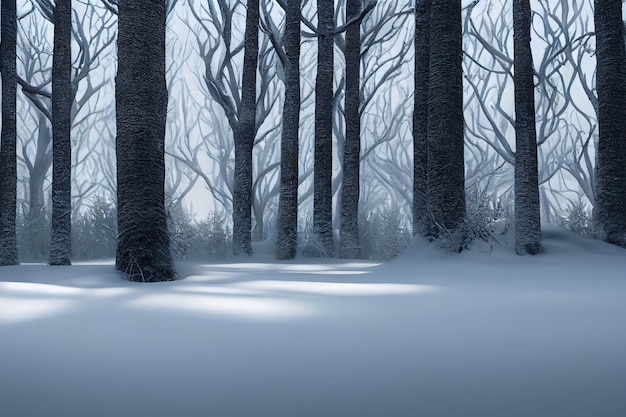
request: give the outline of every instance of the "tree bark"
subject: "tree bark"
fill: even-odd
[[[0,71],[2,78],[2,123],[0,151],[0,266],[18,264],[16,229],[17,179],[16,141],[16,90],[17,86],[16,63],[16,44],[17,28],[16,5],[15,0],[2,0],[0,7],[1,30],[0,57]]]
[[[299,144],[298,138],[300,115],[300,71],[299,67],[300,51],[300,14],[301,0],[288,0],[286,11],[285,41],[287,61],[285,71],[286,82],[281,147],[281,176],[278,218],[278,232],[276,244],[276,259],[294,259],[297,249],[298,182],[298,166]]]
[[[431,234],[432,226],[429,227],[428,208],[428,93],[429,78],[430,44],[429,28],[431,5],[431,0],[416,0],[415,9],[415,35],[414,39],[415,47],[414,78],[415,91],[414,96],[413,129],[414,155],[413,209],[413,235],[426,235]]]
[[[128,280],[148,282],[172,280],[176,277],[169,244],[164,197],[165,166],[164,159],[164,144],[168,97],[165,76],[165,46],[166,0],[118,0],[118,69],[116,81],[116,115],[117,131],[116,144],[118,191],[118,244],[116,256],[116,267]]]
[[[316,248],[320,257],[334,257],[334,250],[332,216],[332,173],[333,106],[334,42],[333,32],[335,27],[334,14],[335,9],[333,0],[317,0],[318,16],[318,53],[317,74],[315,90],[315,134],[314,163],[314,205],[313,222],[314,234],[319,244]]]
[[[252,190],[253,178],[252,169],[253,147],[256,129],[256,83],[258,55],[259,0],[247,0],[247,8],[244,53],[244,62],[242,82],[242,97],[237,126],[234,130],[235,158],[235,170],[233,192],[233,251],[235,255],[243,254],[252,255],[251,237],[252,229]]]
[[[361,45],[360,32],[361,26],[359,21],[347,27],[345,38],[346,81],[345,104],[345,116],[346,130],[344,147],[343,174],[341,202],[340,251],[340,258],[360,258],[360,246],[358,224],[358,206],[360,194],[360,155],[361,151],[360,134],[361,127],[360,112],[360,62]],[[360,15],[362,8],[362,0],[347,0],[346,7],[346,21],[353,20]]]
[[[461,0],[438,0],[432,2],[430,29],[430,53],[428,109],[428,140],[429,216],[440,230],[452,231],[457,229],[465,217],[464,139],[463,106],[462,50]]]
[[[514,0],[513,5],[514,37],[514,71],[515,117],[516,146],[515,167],[515,245],[517,255],[538,254],[541,250],[540,202],[539,195],[537,149],[535,113],[533,61],[530,42],[531,38],[531,9],[529,0]]]
[[[624,122],[626,118],[625,55],[624,32],[622,20],[622,0],[595,0],[595,10],[594,14],[596,38],[597,73],[596,78],[599,109],[599,133],[596,166],[596,202],[593,215],[595,228],[600,238],[610,243],[626,247],[626,127]]]
[[[71,0],[56,0],[54,12],[54,40],[52,78],[52,138],[53,147],[52,198],[51,237],[49,265],[71,265],[71,117],[72,95],[71,72]]]

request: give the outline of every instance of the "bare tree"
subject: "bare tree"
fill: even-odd
[[[358,258],[360,253],[358,222],[358,208],[360,189],[361,124],[360,106],[361,66],[361,24],[359,20],[346,28],[345,41],[345,74],[346,82],[345,105],[345,117],[346,129],[343,153],[343,175],[341,201],[341,218],[339,255],[343,258]],[[346,7],[346,21],[350,22],[358,18],[362,10],[362,0],[347,0]]]
[[[193,138],[185,138],[184,150],[176,144],[177,154],[172,156],[199,173],[213,196],[217,196],[226,211],[233,215],[233,249],[238,251],[237,241],[247,242],[252,227],[252,238],[258,239],[267,237],[264,217],[276,214],[266,210],[268,203],[278,195],[278,188],[266,182],[277,174],[279,166],[277,153],[268,151],[269,147],[274,149],[279,141],[280,119],[275,116],[281,106],[279,73],[283,67],[278,63],[278,54],[284,55],[284,51],[278,53],[268,36],[262,36],[273,30],[278,31],[267,8],[274,6],[273,2],[262,2],[263,15],[257,26],[263,29],[257,36],[256,93],[256,115],[253,131],[240,125],[244,114],[251,115],[251,107],[244,112],[242,107],[245,100],[249,100],[246,106],[250,106],[252,90],[248,81],[244,92],[245,54],[252,54],[252,49],[245,50],[246,36],[241,36],[242,3],[238,1],[220,0],[215,3],[192,4],[189,11],[195,22],[186,21],[189,31],[195,36],[201,69],[190,66],[191,70],[198,75],[199,88],[206,96],[200,108],[200,123],[194,128],[202,133],[203,146],[194,142]],[[240,132],[253,136],[251,160],[237,162],[232,142],[239,141]],[[242,201],[234,208],[235,195],[248,195],[246,183],[251,180],[251,194],[248,200],[252,207],[253,216],[248,216],[247,203]],[[210,167],[199,158],[196,153],[186,149],[188,145],[190,149],[201,148],[206,152],[202,155],[212,161]],[[276,45],[282,51],[282,35],[277,34]],[[253,14],[245,12],[246,19],[258,20]],[[251,82],[253,72],[250,64],[247,77]],[[211,133],[209,126],[218,130]],[[240,183],[235,177],[245,178]],[[246,146],[237,146],[241,152]],[[197,132],[189,132],[194,136],[198,136]],[[247,26],[249,31],[253,30],[252,26]],[[220,175],[212,175],[211,170]],[[245,93],[250,96],[244,100]]]
[[[461,0],[433,1],[431,12],[428,117],[428,190],[430,215],[439,229],[456,230],[465,217],[464,136],[463,108],[462,45]]]
[[[116,79],[117,137],[116,141],[118,201],[118,243],[115,268],[130,280],[147,282],[173,280],[176,276],[170,251],[164,202],[164,184],[165,180],[164,149],[168,96],[165,75],[166,70],[165,56],[166,1],[123,0],[118,3],[118,71]]]
[[[334,13],[335,9],[333,0],[318,0],[317,4],[318,18],[318,53],[317,74],[315,90],[315,123],[314,206],[313,223],[314,233],[319,242],[318,249],[319,255],[325,257],[334,256],[334,250],[332,216],[332,178],[333,174],[332,161],[333,117],[333,104],[334,88],[333,84],[334,64],[334,34],[335,26]]]
[[[535,118],[534,81],[532,51],[530,43],[531,25],[531,9],[529,0],[515,0],[513,4],[514,39],[515,120],[516,142],[515,167],[515,247],[518,255],[535,254],[539,253],[541,249],[541,236],[537,158],[537,148]]]
[[[301,99],[300,94],[300,44],[301,40],[300,31],[300,16],[301,0],[290,0],[286,6],[285,39],[285,93],[281,147],[281,166],[277,240],[276,245],[276,259],[292,259],[296,256],[297,244],[298,190],[298,178],[299,132]]]
[[[572,0],[568,2],[537,2],[531,32],[536,61],[534,66],[536,127],[538,151],[538,176],[540,187],[542,220],[547,221],[554,220],[566,208],[562,205],[578,203],[580,194],[593,205],[595,198],[593,162],[597,119],[597,101],[593,88],[595,62],[589,18],[591,14],[590,4],[583,0]],[[465,50],[464,71],[467,89],[465,107],[466,119],[467,180],[470,185],[488,185],[494,193],[507,195],[513,187],[513,168],[515,164],[514,140],[515,120],[511,97],[514,87],[513,62],[513,26],[510,19],[512,2],[503,3],[479,1],[466,7],[465,24]],[[571,186],[577,183],[580,189]]]
[[[72,91],[71,77],[72,69],[71,51],[72,13],[71,0],[56,0],[54,11],[54,39],[51,106],[53,146],[52,213],[51,240],[49,265],[71,265],[71,161],[71,123]]]
[[[17,180],[16,143],[16,91],[17,85],[16,60],[17,17],[15,0],[3,0],[0,6],[1,16],[0,70],[2,78],[2,127],[0,149],[0,164],[2,168],[0,175],[0,265],[14,265],[18,263],[16,228]]]
[[[73,5],[71,33],[72,39],[78,46],[71,65],[71,86],[70,90],[71,104],[70,120],[73,131],[72,146],[75,152],[71,169],[78,174],[72,177],[72,211],[77,212],[88,197],[99,189],[102,178],[100,171],[93,168],[105,162],[96,156],[101,152],[96,149],[106,146],[113,147],[113,135],[100,136],[98,141],[91,139],[97,135],[91,133],[99,124],[99,119],[106,116],[107,107],[113,107],[113,100],[107,99],[111,86],[106,67],[107,53],[114,40],[112,16],[102,7],[95,4],[80,4]],[[32,105],[39,128],[34,134],[20,137],[21,145],[18,159],[28,169],[29,186],[26,222],[26,241],[24,246],[36,260],[48,257],[48,212],[46,208],[44,187],[48,185],[49,170],[52,165],[51,92],[52,45],[48,41],[50,24],[53,20],[54,5],[46,0],[37,0],[38,12],[32,13],[24,20],[19,32],[20,50],[19,59],[21,76],[17,79],[24,95]],[[82,171],[91,171],[89,175],[82,175]]]
[[[626,246],[626,128],[623,122],[626,118],[625,59],[624,29],[622,19],[622,0],[594,0],[595,9],[594,16],[597,50],[597,90],[599,106],[599,136],[597,152],[596,183],[597,196],[594,211],[594,222],[601,239],[616,245]]]
[[[430,49],[430,31],[429,24],[430,20],[431,0],[416,0],[415,7],[415,30],[414,45],[415,49],[414,76],[414,87],[413,134],[414,157],[413,162],[413,234],[427,234],[428,214],[427,200],[428,190],[428,93]]]
[[[247,6],[241,100],[241,104],[239,108],[238,123],[234,130],[235,156],[235,166],[233,194],[233,250],[236,255],[242,253],[252,255],[251,237],[252,225],[252,217],[251,203],[253,179],[252,171],[253,147],[256,134],[256,107],[257,81],[256,83],[259,48],[259,0],[247,0]]]

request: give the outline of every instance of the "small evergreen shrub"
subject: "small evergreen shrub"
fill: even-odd
[[[513,204],[512,197],[507,193],[500,195],[489,193],[473,185],[466,190],[466,215],[461,225],[454,231],[439,227],[438,239],[440,246],[455,252],[460,252],[468,248],[473,244],[482,242],[488,244],[499,243],[499,237],[507,233],[513,218]]]
[[[359,230],[361,246],[361,257],[365,259],[387,261],[393,259],[406,249],[412,239],[412,228],[409,219],[403,215],[398,207],[391,207],[391,208],[372,211],[367,216],[363,216],[359,223]]]
[[[77,260],[98,259],[115,257],[116,246],[117,242],[117,214],[115,205],[105,197],[100,195],[95,195],[92,199],[87,210],[75,218],[72,224],[72,246],[73,258]]]
[[[224,213],[212,213],[206,219],[199,222],[191,222],[191,231],[186,250],[186,258],[203,259],[209,257],[226,257],[232,253],[232,235],[229,228],[227,227],[229,219]]]
[[[572,202],[564,211],[559,213],[557,220],[558,225],[579,235],[586,238],[595,238],[596,236],[593,228],[591,211],[583,201]]]

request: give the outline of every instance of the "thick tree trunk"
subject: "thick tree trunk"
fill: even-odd
[[[332,172],[333,105],[334,41],[334,0],[318,0],[317,4],[318,14],[318,57],[315,95],[315,124],[314,175],[314,208],[313,219],[314,234],[319,244],[317,250],[321,257],[334,257],[333,229],[332,220]]]
[[[358,224],[358,206],[360,194],[360,154],[361,150],[360,135],[361,126],[360,113],[360,54],[361,50],[360,27],[360,21],[349,26],[346,31],[345,43],[346,79],[345,106],[345,113],[346,133],[344,147],[341,208],[340,245],[340,258],[360,258],[360,246]],[[347,0],[346,9],[346,21],[350,21],[359,16],[362,9],[362,0]]]
[[[146,282],[172,280],[176,277],[169,245],[164,198],[165,165],[164,160],[164,144],[168,97],[165,76],[165,46],[166,0],[119,0],[118,39],[118,71],[116,79],[116,111],[117,133],[116,142],[118,197],[118,244],[116,258],[116,268],[129,280]]]
[[[299,67],[300,51],[300,12],[301,0],[289,0],[287,4],[285,34],[285,42],[287,59],[285,71],[286,80],[281,149],[281,177],[278,218],[278,232],[276,244],[276,259],[291,259],[295,257],[297,248],[298,181],[298,166],[299,144],[298,138],[300,115],[300,71]]]
[[[2,124],[0,152],[0,266],[18,264],[16,231],[17,177],[16,144],[16,90],[17,86],[16,65],[16,43],[17,29],[16,6],[15,0],[2,0],[0,6],[1,32],[0,55],[0,71],[2,78]]]
[[[599,136],[597,152],[596,181],[596,202],[593,215],[595,227],[600,238],[610,243],[626,247],[626,126],[623,122],[626,118],[625,57],[621,0],[595,0],[595,19],[597,70],[597,90],[599,106]]]
[[[515,247],[518,255],[538,254],[541,250],[540,201],[539,197],[537,148],[535,114],[533,60],[530,43],[531,19],[531,9],[529,0],[514,0],[513,5],[514,37],[514,68],[516,153],[515,162]]]
[[[54,39],[52,81],[52,120],[53,154],[52,196],[51,239],[49,265],[71,265],[71,141],[70,137],[71,125],[72,88],[71,81],[71,0],[56,0],[54,14]]]
[[[428,116],[428,141],[429,215],[437,227],[450,231],[457,229],[465,217],[464,141],[462,57],[461,6],[460,0],[440,0],[432,2],[430,29],[430,50]]]
[[[242,98],[237,127],[234,131],[235,155],[235,171],[233,193],[233,251],[235,255],[243,254],[252,255],[251,239],[252,219],[251,205],[253,177],[252,170],[253,147],[256,130],[256,83],[258,50],[259,0],[247,0],[247,8],[244,53],[244,62],[242,82]]]
[[[414,39],[415,45],[414,82],[415,87],[413,121],[414,162],[413,205],[413,235],[427,235],[432,233],[432,226],[429,227],[428,206],[428,102],[430,47],[429,27],[431,7],[431,0],[416,0],[415,9],[415,35]]]

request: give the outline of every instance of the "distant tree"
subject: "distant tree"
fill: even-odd
[[[118,243],[116,258],[116,267],[128,280],[148,282],[174,280],[176,275],[170,250],[165,208],[164,189],[165,174],[164,149],[168,96],[165,75],[166,70],[165,61],[166,0],[119,0],[118,5],[118,70],[116,80],[116,121],[117,127],[116,150],[117,161]]]
[[[334,62],[334,32],[335,26],[334,13],[335,9],[333,0],[318,0],[317,4],[318,16],[318,51],[317,74],[315,90],[315,117],[314,178],[314,208],[313,219],[314,235],[318,242],[318,252],[321,257],[334,257],[332,213],[333,209],[332,200],[332,178],[333,174],[332,159],[333,120],[334,90],[333,84]]]
[[[465,217],[464,139],[463,102],[461,0],[439,0],[433,2],[431,6],[428,111],[428,177],[429,215],[439,230],[456,230]]]
[[[16,91],[17,87],[16,64],[16,45],[17,27],[16,4],[15,0],[2,0],[0,7],[1,30],[0,59],[0,71],[2,79],[2,125],[0,149],[0,265],[14,265],[18,263],[16,228],[17,180],[16,141]]]
[[[429,28],[431,4],[432,0],[416,0],[415,7],[415,36],[414,40],[415,46],[414,79],[415,90],[414,97],[413,126],[414,164],[413,181],[413,234],[428,234],[428,207],[427,203],[428,187],[428,89],[429,79],[430,43]]]
[[[252,255],[251,237],[252,223],[252,189],[253,179],[252,170],[253,148],[256,131],[256,102],[257,84],[256,80],[259,49],[259,0],[247,0],[247,7],[244,50],[244,60],[242,82],[241,104],[239,108],[238,122],[234,130],[235,158],[235,166],[233,194],[233,251],[235,255],[242,253]]]
[[[54,11],[54,38],[52,80],[52,142],[53,162],[52,195],[51,239],[49,265],[71,265],[71,215],[72,211],[71,202],[71,112],[73,99],[71,77],[72,70],[71,49],[72,13],[71,0],[56,0]]]
[[[532,50],[530,45],[531,23],[531,9],[529,0],[514,0],[513,5],[514,39],[515,132],[516,136],[515,169],[515,247],[518,255],[537,254],[541,249],[540,200],[539,195],[536,129],[535,114],[534,83]]]
[[[624,31],[622,17],[622,0],[595,0],[594,22],[595,20],[597,69],[596,84],[599,106],[599,135],[597,149],[596,184],[596,200],[593,214],[595,227],[601,239],[616,245],[626,246],[626,126],[623,122],[626,118],[626,81]]]
[[[20,249],[34,260],[49,259],[50,231],[50,211],[46,204],[45,190],[52,162],[52,78],[53,54],[49,53],[54,47],[48,38],[48,23],[54,24],[55,4],[48,0],[36,0],[32,4],[37,7],[37,12],[30,13],[21,18],[18,34],[19,59],[18,82],[22,92],[35,111],[19,117],[33,118],[37,126],[31,133],[20,137],[18,160],[23,163],[28,172],[28,186],[24,236]],[[71,169],[79,175],[72,176],[72,212],[78,211],[88,195],[103,186],[103,171],[98,165],[109,165],[110,158],[103,158],[97,148],[114,148],[108,139],[114,137],[103,132],[98,126],[109,126],[110,120],[103,120],[102,115],[109,112],[103,108],[109,104],[107,89],[113,85],[104,71],[95,71],[96,68],[105,69],[103,59],[115,39],[113,26],[117,21],[100,4],[96,3],[72,9],[72,37],[76,50],[71,68],[71,119],[73,148],[76,153],[72,155],[74,165]],[[32,121],[23,120],[28,125],[33,125]],[[98,135],[93,134],[93,130],[98,130]]]
[[[249,233],[248,225],[252,226],[252,240],[267,238],[263,216],[275,217],[277,210],[267,210],[269,202],[273,202],[279,193],[277,178],[279,171],[278,152],[268,152],[268,147],[279,149],[280,120],[271,114],[281,106],[282,84],[279,80],[276,62],[283,59],[282,40],[278,27],[269,27],[267,7],[273,6],[274,2],[257,4],[264,14],[265,19],[255,19],[256,7],[250,7],[237,0],[218,0],[214,2],[194,1],[189,2],[189,20],[183,20],[195,38],[204,69],[198,75],[198,80],[201,84],[204,102],[196,103],[191,100],[185,100],[185,107],[198,106],[198,110],[187,109],[187,114],[200,114],[193,119],[202,141],[177,141],[175,150],[168,150],[167,154],[200,176],[217,204],[233,215],[233,253],[241,246],[236,243],[240,239],[234,235],[240,233],[245,241]],[[242,64],[246,54],[252,55],[252,50],[245,48],[246,36],[241,36],[234,29],[238,27],[239,18],[247,7],[253,9],[251,15],[246,12],[246,19],[255,20],[256,27],[263,29],[257,36],[256,113],[254,130],[252,159],[244,164],[233,163],[238,152],[235,148],[246,149],[234,144],[242,128],[243,84]],[[237,165],[246,171],[242,175],[253,175],[250,203],[252,207],[253,218],[247,220],[246,204],[242,200],[235,209],[235,195],[247,195],[246,182],[233,180],[239,176]],[[203,155],[215,161],[211,166],[214,172],[207,172],[207,165],[199,161]],[[271,43],[266,31],[273,32],[275,28],[278,47],[274,54],[275,45]],[[252,31],[252,27],[247,24],[247,30]],[[258,168],[250,171],[250,165]]]
[[[360,192],[361,125],[360,110],[360,96],[361,36],[361,22],[359,18],[362,11],[362,0],[346,0],[346,21],[353,23],[346,28],[345,39],[345,77],[346,81],[345,94],[345,136],[343,158],[343,174],[341,202],[340,246],[339,255],[343,258],[358,258],[360,254],[358,219],[358,207]]]
[[[300,113],[300,43],[301,39],[300,30],[300,18],[301,0],[288,0],[286,7],[285,37],[284,37],[286,58],[285,65],[285,93],[281,148],[281,166],[276,255],[276,259],[291,259],[295,257],[297,246],[298,182],[299,131]]]
[[[594,139],[597,135],[597,101],[595,90],[595,54],[589,53],[595,49],[595,38],[590,18],[594,5],[586,0],[570,0],[566,2],[534,2],[532,32],[534,56],[535,108],[539,189],[541,197],[541,219],[549,222],[559,217],[567,205],[578,200],[580,190],[593,206],[595,199],[595,187],[593,177]],[[515,111],[509,104],[514,85],[514,30],[511,19],[513,2],[481,2],[472,3],[465,8],[464,62],[466,141],[466,181],[470,186],[477,183],[501,193],[513,193],[515,157]],[[572,186],[575,181],[580,188]]]

